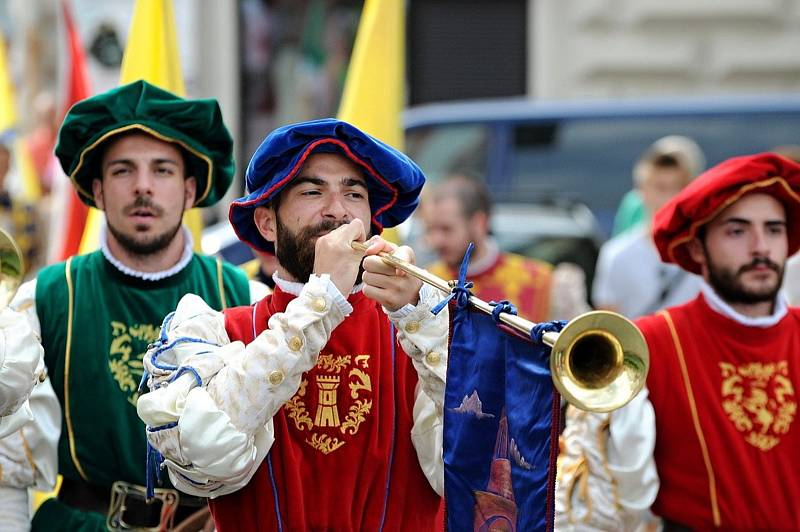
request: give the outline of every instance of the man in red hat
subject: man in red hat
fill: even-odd
[[[591,524],[598,527],[631,528],[651,513],[661,517],[667,530],[732,529],[800,530],[800,514],[795,503],[800,495],[800,476],[796,475],[800,446],[796,388],[800,382],[800,310],[788,308],[780,291],[786,258],[800,249],[800,165],[776,155],[768,153],[730,159],[703,174],[656,213],[653,236],[662,258],[704,278],[701,294],[689,303],[637,320],[652,354],[646,390],[622,409],[606,416],[571,413],[567,428],[557,522],[563,527]],[[588,479],[587,490],[570,489],[584,481]],[[583,459],[588,467],[575,467]]]

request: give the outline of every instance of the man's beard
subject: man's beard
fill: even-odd
[[[276,217],[277,240],[275,249],[278,262],[297,282],[306,283],[313,272],[315,257],[315,247],[317,238],[349,222],[340,220],[324,220],[318,224],[303,228],[295,234],[281,222],[280,217]],[[359,270],[355,284],[360,284],[362,279],[363,267],[359,265]]]
[[[723,300],[732,304],[755,304],[769,302],[774,302],[783,280],[783,268],[776,263],[766,258],[756,258],[750,263],[740,268],[735,273],[725,267],[716,267],[709,258],[708,262],[709,274],[709,283]],[[773,286],[754,290],[746,288],[739,278],[748,271],[752,270],[757,266],[766,266],[778,274],[777,280]]]
[[[125,233],[113,226],[111,222],[107,219],[107,226],[109,231],[119,243],[122,248],[132,255],[141,256],[150,256],[158,253],[168,247],[173,240],[180,229],[182,224],[183,211],[181,211],[181,215],[174,227],[169,228],[160,234],[145,239],[137,238],[135,234],[131,235]],[[147,208],[153,211],[157,215],[163,215],[163,209],[155,205],[147,198],[143,196],[138,196],[135,202],[124,209],[125,214],[139,208]]]

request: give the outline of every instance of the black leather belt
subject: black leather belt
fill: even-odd
[[[111,525],[120,523],[119,529],[130,528],[157,528],[165,518],[165,512],[174,513],[174,518],[168,518],[173,524],[177,524],[207,505],[206,499],[180,493],[173,489],[158,490],[158,500],[147,502],[144,497],[144,487],[118,481],[110,488],[91,484],[84,481],[64,478],[57,499],[66,504],[80,510],[96,512],[107,516]]]

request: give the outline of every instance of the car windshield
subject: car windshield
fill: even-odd
[[[424,171],[428,180],[434,182],[453,172],[466,172],[476,176],[486,176],[488,172],[487,157],[487,149],[491,127],[487,124],[449,124],[439,126],[421,127],[409,132],[406,137],[406,152]]]

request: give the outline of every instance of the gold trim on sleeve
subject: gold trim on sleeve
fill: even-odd
[[[710,459],[710,457],[700,422],[696,404],[693,394],[689,375],[681,343],[671,316],[668,311],[661,311],[657,313],[663,316],[669,328],[679,361],[683,380],[691,412],[693,422],[700,446],[708,477],[711,507],[715,527],[721,527],[721,519],[717,500],[715,474]]]
[[[69,381],[71,351],[72,331],[74,312],[74,290],[71,272],[71,267],[72,257],[66,260],[65,268],[65,272],[68,291],[68,309],[67,332],[65,351],[64,388],[65,407],[64,407],[70,454],[74,465],[83,479],[88,482],[89,480],[78,459],[76,450],[70,410],[70,404]]]
[[[20,428],[19,433],[22,441],[24,453],[33,471],[34,471],[34,477],[38,471],[36,464],[29,445],[26,438],[24,434],[24,430]]]
[[[596,435],[602,463],[605,474],[610,480],[612,494],[615,510],[619,516],[622,514],[622,508],[619,497],[617,482],[609,467],[607,449],[607,441],[610,436],[610,414],[604,414],[606,418],[599,426]]]
[[[221,310],[224,310],[228,307],[225,294],[222,259],[218,258],[216,259],[217,271],[217,277],[219,294],[222,307]]]

